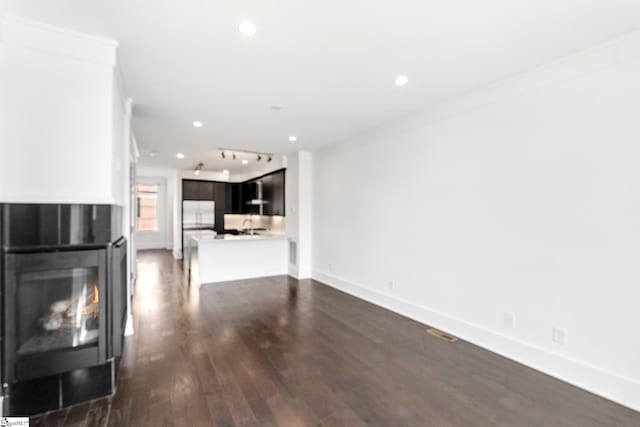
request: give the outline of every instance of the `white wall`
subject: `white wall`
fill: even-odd
[[[124,98],[117,87],[115,75],[117,43],[76,33],[15,17],[1,16],[0,21],[0,93],[2,97],[0,136],[0,201],[7,202],[72,203],[92,203],[123,204],[125,200],[123,189],[123,136]]]
[[[298,278],[310,278],[312,275],[312,154],[308,152],[298,152],[298,232],[297,236],[298,262]]]
[[[475,92],[340,145],[314,153],[314,219],[313,277],[449,332],[636,409],[640,409],[640,335],[637,331],[640,296],[640,49],[640,34],[635,34]],[[564,346],[551,340],[553,326],[565,329],[568,335]],[[515,315],[515,328],[503,326],[504,312]]]

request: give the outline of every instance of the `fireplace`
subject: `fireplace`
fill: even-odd
[[[4,205],[2,210],[3,236],[2,266],[3,325],[2,366],[5,404],[3,414],[29,415],[59,408],[113,393],[115,385],[115,360],[122,352],[127,303],[127,262],[126,239],[117,236],[119,208],[101,205]],[[77,378],[83,378],[87,393],[78,393]],[[31,393],[43,390],[52,395],[35,399]],[[96,387],[91,386],[93,374]]]

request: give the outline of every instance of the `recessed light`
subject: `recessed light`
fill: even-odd
[[[291,142],[295,142],[297,141],[297,137],[295,136],[289,136],[288,140]]]
[[[203,123],[199,121],[194,121],[193,124],[194,127],[199,128],[203,126]]]
[[[246,36],[253,36],[256,32],[256,26],[250,21],[244,20],[238,27],[240,32]]]
[[[408,81],[408,79],[407,77],[403,75],[400,75],[396,77],[395,82],[396,85],[401,86],[405,85]]]
[[[229,174],[229,170],[223,170],[223,174],[228,175]]]
[[[248,160],[247,159],[243,159],[242,162],[242,164],[246,165],[247,163],[248,165]]]
[[[177,153],[176,156],[179,159],[183,159],[185,157],[183,153]]]

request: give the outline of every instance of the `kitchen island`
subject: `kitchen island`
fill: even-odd
[[[217,236],[203,235],[192,236],[190,240],[190,252],[188,266],[190,270],[190,280],[199,286],[203,284],[287,274],[288,270],[288,240],[286,235],[280,234],[240,235],[230,235],[226,234]]]

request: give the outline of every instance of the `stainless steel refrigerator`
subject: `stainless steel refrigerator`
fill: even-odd
[[[183,215],[182,220],[183,230],[204,230],[208,229],[213,230],[215,225],[215,202],[211,201],[183,201]]]

